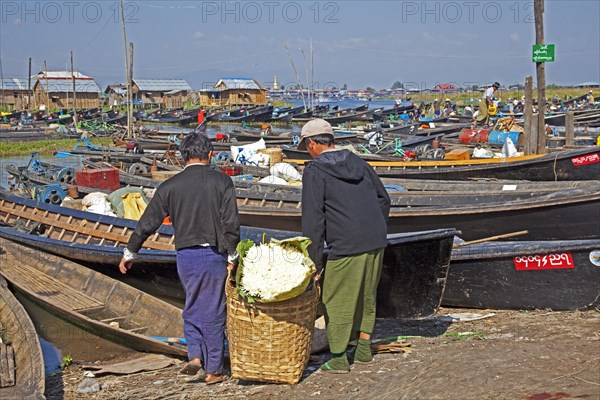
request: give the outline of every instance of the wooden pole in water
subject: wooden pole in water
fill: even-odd
[[[542,154],[546,153],[545,115],[546,103],[546,92],[545,63],[539,61],[536,65],[536,69],[538,100],[538,122],[537,131],[538,135],[537,148],[537,153]],[[544,4],[544,0],[534,0],[535,27],[536,37],[536,45],[544,45],[544,26],[543,22]]]
[[[525,151],[525,155],[531,155],[536,153],[537,149],[537,131],[533,131],[533,112],[532,108],[533,86],[533,81],[531,76],[527,76],[525,80],[525,90],[524,113],[524,130],[526,134]]]
[[[566,118],[565,125],[565,146],[573,146],[574,142],[574,115],[573,111],[569,111],[566,113],[565,120]]]

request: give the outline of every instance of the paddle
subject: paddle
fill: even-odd
[[[523,230],[525,231],[520,231],[511,233],[503,234],[470,241],[454,244],[453,247],[454,248],[462,247],[468,245],[480,243],[494,240],[517,236],[528,234],[530,232],[527,230]]]
[[[160,341],[173,344],[179,344],[186,345],[187,343],[185,338],[162,337],[160,336],[148,336],[149,338]]]
[[[64,158],[72,156],[73,154],[70,153],[65,151],[60,151],[55,153],[55,156],[59,158]]]

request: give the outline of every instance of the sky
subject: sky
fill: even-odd
[[[196,89],[211,87],[221,77],[249,77],[268,87],[276,74],[279,83],[289,87],[298,82],[290,57],[303,85],[312,80],[317,88],[348,86],[355,89],[388,88],[398,80],[408,88],[432,88],[438,83],[453,83],[460,86],[477,85],[498,81],[506,86],[524,82],[526,75],[536,76],[531,47],[535,40],[533,1],[377,1],[197,1],[137,0],[124,2],[127,42],[134,42],[134,76],[138,78],[173,79],[184,78]],[[76,1],[18,1],[0,0],[0,60],[2,77],[22,77],[28,75],[28,58],[32,57],[33,73],[43,70],[45,60],[50,71],[70,69],[70,51],[74,53],[75,69],[95,78],[102,88],[125,79],[124,41],[118,0]],[[556,61],[545,65],[547,84],[571,85],[591,81],[600,82],[600,0],[545,0],[545,42],[556,45]],[[311,69],[311,40],[313,47],[314,61]]]

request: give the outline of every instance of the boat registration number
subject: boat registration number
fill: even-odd
[[[562,269],[574,269],[574,263],[571,253],[560,253],[558,254],[540,255],[518,256],[513,259],[516,270],[520,271],[533,270]]]
[[[600,155],[597,153],[593,154],[578,157],[572,158],[572,162],[575,167],[579,166],[596,163],[600,162]]]

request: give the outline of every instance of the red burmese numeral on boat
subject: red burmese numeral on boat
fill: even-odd
[[[535,270],[560,269],[574,269],[574,263],[571,253],[560,253],[558,254],[538,255],[518,256],[513,259],[516,270],[520,271]]]
[[[597,153],[589,155],[588,155],[572,158],[572,162],[574,166],[579,166],[596,163],[600,162],[600,155]]]

